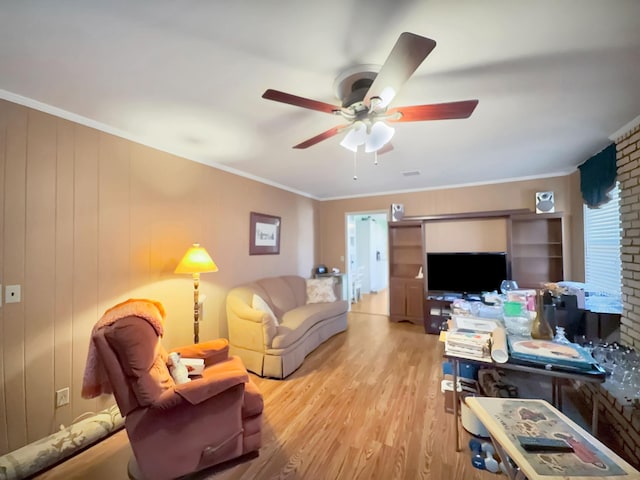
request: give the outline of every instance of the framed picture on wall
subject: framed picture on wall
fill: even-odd
[[[250,238],[249,255],[280,254],[280,237],[281,219],[280,217],[253,212],[250,212]]]

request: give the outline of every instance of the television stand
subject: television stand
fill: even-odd
[[[436,296],[438,297],[428,296],[425,300],[425,306],[424,325],[425,333],[438,335],[440,333],[442,325],[451,317],[451,306],[453,299],[449,299],[450,297],[443,295]]]
[[[439,300],[444,300],[451,301],[464,298],[464,294],[455,292],[439,292],[437,293],[433,293],[428,295],[427,297],[428,299]]]
[[[465,294],[463,297],[465,300],[472,301],[482,301],[482,294]]]
[[[426,296],[425,303],[424,325],[425,333],[432,334],[439,334],[444,323],[451,318],[451,305],[455,300],[462,299],[469,301],[482,301],[482,294],[470,293],[432,292]]]

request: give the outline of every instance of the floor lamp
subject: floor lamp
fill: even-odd
[[[199,318],[200,314],[199,301],[199,283],[200,273],[214,272],[218,271],[218,267],[212,259],[204,247],[201,247],[198,243],[194,243],[192,247],[189,248],[176,268],[174,273],[179,274],[192,274],[194,282],[194,343],[199,343]]]

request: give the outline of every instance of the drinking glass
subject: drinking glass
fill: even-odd
[[[517,282],[514,280],[504,280],[501,282],[500,289],[502,294],[506,294],[509,291],[514,290],[518,288]]]
[[[575,335],[574,338],[574,343],[575,343],[585,348],[589,348],[588,336],[584,335]],[[591,345],[591,350],[593,346],[594,345]]]
[[[601,344],[597,344],[593,349],[591,353],[593,357],[600,366],[604,368],[606,357],[606,353],[607,347]]]

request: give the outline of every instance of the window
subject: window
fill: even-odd
[[[617,182],[609,194],[610,200],[597,208],[590,208],[584,206],[585,265],[585,278],[588,291],[609,297],[615,297],[619,303],[621,296],[621,243],[620,200],[620,189]]]

